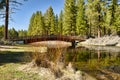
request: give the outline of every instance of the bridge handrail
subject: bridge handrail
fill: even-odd
[[[8,39],[15,41],[20,40],[34,39],[38,39],[40,38],[47,39],[56,39],[69,40],[84,40],[84,38],[79,36],[75,36],[65,35],[36,35],[32,36],[26,36],[16,37],[12,37]]]

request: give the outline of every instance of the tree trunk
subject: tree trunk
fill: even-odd
[[[106,35],[106,27],[104,25],[104,35]]]
[[[100,26],[98,29],[98,38],[102,37],[101,36]]]
[[[4,39],[7,40],[8,38],[8,27],[9,15],[9,0],[6,0],[6,9],[5,18],[5,22],[4,35]]]
[[[91,21],[90,19],[89,26],[89,39],[92,35],[91,34]]]
[[[100,24],[101,20],[101,14],[100,16],[101,10],[100,4],[99,2],[97,6],[98,8],[98,15],[99,13],[98,18],[98,23],[99,21],[98,30],[98,38],[102,37],[101,36],[101,28]]]

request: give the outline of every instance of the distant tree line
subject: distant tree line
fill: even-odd
[[[51,6],[47,9],[45,13],[40,12],[42,11],[37,11],[34,13],[32,15],[30,19],[29,26],[27,31],[25,30],[26,31],[22,30],[18,31],[17,30],[18,36],[24,36],[45,35],[52,35],[56,34],[61,35],[74,35],[92,37],[100,37],[105,35],[118,34],[120,35],[120,4],[119,6],[120,0],[65,0],[64,6],[64,10],[61,10],[60,14],[55,14],[52,7]],[[14,31],[16,29],[10,29]],[[0,34],[1,36],[1,32]]]
[[[8,35],[9,33],[8,38],[18,37],[27,36],[27,30],[18,30],[18,31],[13,28],[12,28],[8,30]],[[4,35],[4,25],[0,26],[0,39],[3,39]]]

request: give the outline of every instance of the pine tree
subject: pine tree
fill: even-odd
[[[9,31],[9,38],[18,37],[18,32],[13,28],[11,29],[9,29],[8,33]]]
[[[19,37],[23,37],[27,36],[27,30],[25,30],[21,29],[23,30],[18,30],[18,35]]]
[[[34,35],[32,33],[33,30],[34,32],[33,26],[34,28],[34,23],[35,13],[33,13],[31,18],[30,21],[28,29],[28,34],[27,32],[28,36]]]
[[[46,10],[46,13],[44,15],[44,32],[47,36],[50,32],[49,33],[50,28],[50,22],[48,16],[48,10]]]
[[[31,17],[28,31],[28,35],[42,35],[43,31],[43,28],[44,26],[42,12],[41,11],[37,11],[35,14],[33,13],[32,17]]]
[[[78,35],[82,35],[83,33],[85,36],[86,30],[86,26],[85,13],[85,6],[84,8],[85,4],[84,6],[84,0],[77,0],[77,10],[76,23],[76,31]]]
[[[61,36],[63,33],[63,11],[61,11],[59,16],[58,23],[58,32]]]
[[[106,8],[107,8],[106,17],[106,25],[108,29],[107,31],[109,36],[112,32],[116,32],[117,28],[116,24],[116,20],[118,16],[116,15],[118,11],[117,12],[118,4],[119,0],[108,0],[107,2],[108,4]]]
[[[33,26],[34,24],[33,29],[32,33],[33,32],[32,34],[35,35],[42,35],[43,29],[43,25],[44,27],[43,23],[42,12],[37,11],[35,16],[33,24]]]
[[[114,23],[117,34],[120,36],[120,5],[118,5],[118,7],[116,9],[115,18],[115,22]]]
[[[93,30],[95,30],[93,25],[94,23],[93,24],[94,19],[93,21],[95,15],[93,14],[95,13],[94,10],[93,0],[88,0],[87,5],[86,3],[86,8],[85,12],[87,19],[87,23],[89,27],[87,28],[89,28],[88,32],[89,30],[88,35],[89,33],[88,37],[93,36],[91,35],[95,35],[95,31]]]
[[[52,7],[50,5],[49,9],[49,13],[50,25],[50,34],[55,34],[55,17]]]
[[[76,5],[75,7],[76,3],[76,0],[65,0],[64,9],[64,19],[63,23],[64,21],[63,26],[63,31],[64,29],[63,34],[67,35],[66,34],[68,35],[69,33],[69,35],[74,34],[76,34]]]
[[[103,5],[104,1],[100,0],[88,0],[87,8],[86,13],[88,19],[89,29],[90,36],[93,35],[93,36],[97,35],[99,38],[101,35],[101,34],[103,23],[104,22],[103,19],[104,12],[102,8],[105,7]]]
[[[1,40],[4,36],[4,25],[1,25],[0,28],[0,38]]]
[[[97,21],[98,22],[97,29],[97,34],[98,38],[101,37],[101,33],[102,25],[101,27],[102,21],[102,15],[103,15],[102,11],[103,13],[102,8],[102,0],[96,0],[96,6],[95,4],[97,12],[98,13],[97,18],[98,18]]]
[[[58,15],[56,13],[55,20],[55,34],[58,34],[59,30],[58,29]]]
[[[44,20],[45,30],[46,34],[55,34],[55,17],[52,7],[50,6],[47,10],[44,16]]]

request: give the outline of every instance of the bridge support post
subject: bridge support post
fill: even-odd
[[[72,46],[70,47],[75,48],[76,46],[76,41],[75,40],[71,42]]]

